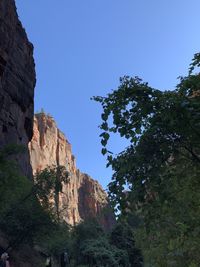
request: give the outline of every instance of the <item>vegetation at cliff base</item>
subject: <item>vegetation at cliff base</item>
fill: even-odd
[[[49,174],[46,178],[46,184],[44,179],[42,179],[42,172],[40,175],[40,182],[33,183],[33,180],[22,175],[13,156],[23,152],[24,148],[16,145],[10,145],[1,150],[0,155],[0,228],[8,242],[8,248],[15,249],[26,243],[32,245],[36,243],[38,238],[44,236],[49,236],[49,232],[53,232],[60,226],[56,223],[57,219],[52,211],[51,206],[42,201],[46,204],[41,205],[40,199],[42,200],[46,198],[51,190],[52,194],[62,189],[55,188],[58,182],[55,177],[58,171],[58,170],[49,170]],[[62,169],[59,167],[59,175]],[[62,176],[58,177],[61,181]]]
[[[23,152],[22,148],[18,146],[8,146],[1,150],[0,155],[0,205],[0,230],[8,242],[8,246],[3,249],[18,250],[27,245],[41,254],[40,263],[44,264],[47,255],[51,255],[52,259],[58,264],[63,252],[67,251],[69,259],[68,263],[70,267],[76,267],[80,266],[91,267],[142,267],[143,261],[140,251],[135,246],[134,234],[131,227],[127,224],[119,222],[111,232],[106,232],[99,224],[97,219],[91,218],[73,227],[68,225],[60,216],[63,212],[60,208],[58,201],[59,193],[62,192],[63,184],[68,182],[68,174],[65,168],[62,166],[47,168],[35,175],[34,181],[20,174],[20,171],[15,160],[10,160],[13,156]]]
[[[118,222],[117,224],[110,233],[104,231],[95,219],[91,219],[84,222],[78,225],[73,229],[72,234],[72,242],[71,251],[72,261],[70,266],[101,267],[143,267],[143,261],[140,250],[138,250],[135,246],[134,236],[133,231],[130,226],[122,222]]]
[[[192,62],[187,77],[180,77],[180,81],[175,90],[169,91],[163,91],[152,88],[138,77],[131,78],[126,76],[120,79],[119,87],[105,97],[94,97],[103,107],[101,133],[102,154],[106,155],[108,162],[107,166],[111,166],[113,170],[112,181],[109,185],[110,196],[116,206],[120,211],[120,217],[124,218],[135,230],[135,236],[145,258],[145,266],[156,266],[160,267],[175,266],[198,267],[200,262],[200,228],[199,224],[200,218],[200,75],[198,71],[200,64],[200,54],[196,54]],[[116,133],[128,140],[129,144],[123,151],[116,155],[109,151],[109,139]]]

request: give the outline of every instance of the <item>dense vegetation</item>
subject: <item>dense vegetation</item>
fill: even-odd
[[[143,262],[140,251],[135,246],[134,235],[131,227],[125,223],[119,222],[112,231],[111,233],[107,233],[103,230],[95,219],[91,219],[80,224],[75,227],[72,232],[71,238],[72,242],[71,249],[71,255],[72,259],[70,267],[80,266],[91,267],[143,267]]]
[[[198,267],[200,262],[200,228],[199,224],[200,218],[200,74],[195,72],[200,65],[200,54],[196,54],[186,77],[180,77],[180,82],[175,90],[169,91],[162,91],[152,88],[139,78],[123,77],[118,88],[105,97],[93,97],[96,101],[100,102],[103,108],[101,129],[103,130],[101,135],[102,153],[107,156],[108,163],[112,168],[114,173],[109,187],[110,195],[115,205],[120,211],[121,217],[125,218],[134,228],[137,241],[145,257],[145,266],[155,266]],[[108,140],[115,132],[129,141],[129,146],[117,155],[110,152]]]
[[[61,166],[54,168],[48,168],[37,174],[34,178],[34,182],[30,179],[21,175],[15,160],[11,160],[14,155],[19,153],[23,153],[23,148],[16,146],[6,146],[0,153],[0,230],[8,241],[8,247],[3,249],[20,250],[21,246],[27,245],[38,250],[42,254],[41,263],[44,267],[45,258],[50,255],[59,263],[61,254],[67,250],[71,267],[83,266],[88,267],[132,267],[142,267],[142,258],[141,253],[135,246],[134,236],[132,228],[126,223],[119,222],[111,233],[105,232],[94,218],[81,223],[73,228],[66,224],[62,219],[58,198],[60,192],[62,192],[62,184],[68,182],[68,174],[65,168]]]
[[[7,246],[13,249],[19,248],[22,244],[26,243],[33,246],[35,244],[44,236],[53,236],[51,233],[57,232],[61,226],[58,222],[56,209],[51,207],[49,200],[47,202],[47,196],[50,196],[50,193],[56,197],[58,193],[62,188],[61,185],[61,181],[66,179],[66,174],[61,167],[49,170],[47,169],[35,177],[35,183],[30,179],[21,175],[18,167],[14,159],[11,160],[15,154],[23,153],[23,148],[18,146],[11,145],[4,148],[0,153],[0,229],[8,241],[9,245]],[[59,179],[57,178],[59,173]]]

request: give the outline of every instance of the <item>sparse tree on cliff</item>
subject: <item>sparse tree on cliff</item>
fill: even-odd
[[[68,173],[65,167],[63,166],[58,166],[56,167],[46,168],[40,172],[36,174],[34,178],[35,184],[34,186],[36,194],[42,205],[45,209],[49,210],[56,215],[56,218],[59,222],[60,218],[59,196],[59,194],[62,192],[63,184],[68,182]]]

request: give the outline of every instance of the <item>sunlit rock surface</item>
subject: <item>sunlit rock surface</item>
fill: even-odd
[[[32,168],[34,174],[38,171],[45,169],[46,167],[65,166],[70,175],[69,176],[69,182],[63,185],[63,193],[60,194],[59,199],[59,205],[62,212],[62,217],[68,224],[74,225],[87,218],[96,217],[103,226],[107,229],[113,228],[114,220],[114,216],[109,206],[107,196],[105,192],[98,182],[92,179],[89,175],[82,173],[76,168],[75,157],[72,155],[71,146],[62,132],[58,129],[54,120],[52,117],[43,113],[35,114],[34,123],[33,138],[29,144],[29,148]]]

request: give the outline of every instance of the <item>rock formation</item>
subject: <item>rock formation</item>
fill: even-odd
[[[33,46],[29,41],[16,12],[16,8],[14,0],[0,0],[0,149],[8,145],[23,145],[26,151],[22,154],[16,156],[15,158],[20,166],[22,173],[27,176],[32,176],[32,172],[28,148],[28,142],[31,140],[33,131],[33,115],[34,89],[36,80],[35,75],[35,66],[33,58]],[[17,267],[24,267],[39,266],[33,263],[39,260],[39,254],[28,247],[25,249],[12,250],[10,253],[11,257],[11,265]],[[0,230],[0,247],[2,253],[8,245],[8,240]]]
[[[33,46],[28,40],[25,32],[17,15],[14,0],[1,0],[0,3],[0,149],[5,145],[12,144],[21,144],[25,146],[26,152],[18,157],[17,159],[20,165],[23,174],[28,175],[32,173],[29,161],[29,156],[27,146],[32,137],[33,119],[33,105],[35,81],[35,69],[33,57]]]
[[[63,185],[63,193],[60,193],[59,200],[59,204],[63,219],[70,224],[73,225],[90,217],[97,217],[102,225],[107,229],[111,228],[114,222],[114,217],[109,207],[107,196],[99,183],[91,178],[86,174],[80,172],[76,167],[75,159],[72,153],[70,144],[66,139],[63,133],[58,129],[54,120],[52,117],[43,113],[35,114],[34,123],[33,138],[29,144],[29,148],[32,168],[34,175],[37,171],[41,171],[47,167],[65,166],[69,174],[69,182]]]

